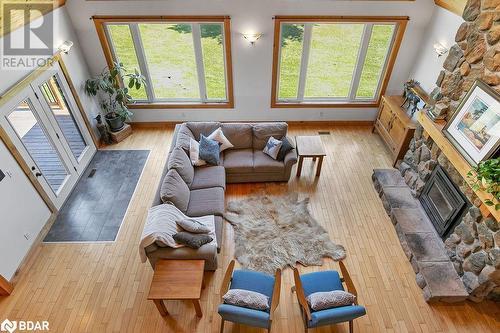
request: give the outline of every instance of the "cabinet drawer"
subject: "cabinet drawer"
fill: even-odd
[[[404,140],[405,136],[405,128],[402,122],[396,117],[392,122],[391,126],[389,130],[389,134],[394,142],[396,142],[400,143]]]
[[[394,117],[394,115],[389,105],[385,103],[383,103],[381,107],[381,109],[378,120],[380,121],[380,125],[386,129],[388,132],[390,127],[391,122]]]

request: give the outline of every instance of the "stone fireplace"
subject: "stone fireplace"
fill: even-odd
[[[430,95],[437,103],[428,111],[429,117],[423,113],[418,116],[419,124],[403,160],[398,162],[398,170],[374,170],[373,181],[386,210],[394,224],[403,249],[415,271],[417,284],[422,288],[426,300],[459,301],[466,298],[472,301],[479,302],[486,299],[500,301],[500,234],[499,213],[484,205],[485,194],[473,190],[466,181],[466,174],[470,166],[442,134],[443,124],[434,123],[431,119],[449,120],[476,79],[481,79],[500,93],[500,0],[469,0],[463,14],[464,22],[457,32],[455,39],[456,43],[450,50],[436,82],[437,86]],[[444,189],[435,187],[435,177],[441,177],[442,183],[448,183],[448,189],[455,194],[443,193]],[[426,211],[424,205],[432,206],[428,199],[435,200],[435,212]],[[432,221],[433,217],[439,217],[435,227]],[[460,197],[465,203],[460,204]]]
[[[443,238],[449,235],[454,228],[461,219],[464,214],[466,209],[471,205],[466,198],[454,184],[441,166],[437,165],[431,175],[420,195],[419,200],[425,212],[431,221],[439,236]]]

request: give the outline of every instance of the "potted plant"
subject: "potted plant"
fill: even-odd
[[[476,167],[468,173],[468,177],[471,181],[472,188],[476,191],[482,189],[487,193],[491,194],[492,198],[484,201],[484,203],[489,206],[495,206],[495,210],[500,210],[500,158],[494,158],[479,163],[477,167]]]
[[[129,73],[122,63],[118,63],[114,62],[111,69],[105,68],[97,77],[87,80],[85,84],[85,90],[88,95],[95,96],[100,92],[103,99],[101,106],[104,116],[112,132],[118,131],[122,129],[126,120],[133,114],[128,109],[127,105],[133,102],[133,98],[129,93],[130,89],[138,90],[146,84],[144,77],[135,69],[133,73]]]

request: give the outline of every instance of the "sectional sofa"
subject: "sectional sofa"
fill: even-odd
[[[209,215],[214,215],[218,248],[208,244],[204,245],[197,250],[186,247],[175,249],[167,247],[163,247],[153,244],[146,248],[148,258],[153,268],[158,259],[205,259],[205,270],[217,270],[217,254],[223,241],[222,234],[223,227],[224,199],[224,193],[227,183],[264,182],[287,182],[290,178],[292,167],[297,161],[297,154],[295,148],[288,152],[283,161],[277,161],[262,152],[270,136],[280,139],[287,135],[288,126],[285,122],[262,123],[189,122],[176,125],[172,142],[154,201],[153,206],[159,205],[168,200],[187,215],[193,217]],[[208,136],[219,127],[234,147],[221,152],[219,166],[192,166],[189,157],[190,142],[192,138],[198,142],[201,134]]]

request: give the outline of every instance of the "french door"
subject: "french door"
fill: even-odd
[[[96,149],[88,130],[84,125],[83,120],[68,84],[57,62],[51,69],[47,70],[35,79],[19,93],[0,107],[0,124],[10,138],[25,161],[56,208],[60,208],[68,196],[95,153]]]

